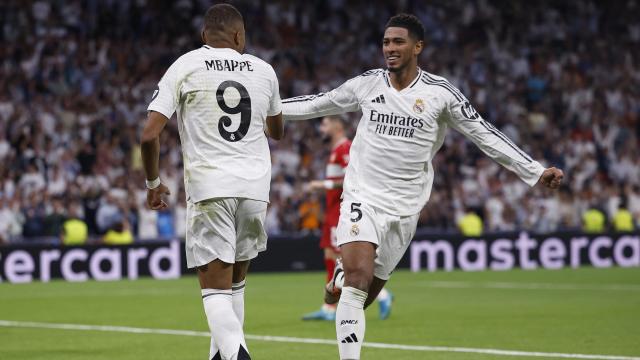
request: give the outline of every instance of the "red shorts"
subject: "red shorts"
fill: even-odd
[[[327,214],[324,221],[322,229],[322,236],[320,242],[320,248],[324,249],[327,248],[332,248],[335,252],[339,252],[339,248],[337,245],[337,241],[336,230],[338,222],[338,216],[334,217]]]

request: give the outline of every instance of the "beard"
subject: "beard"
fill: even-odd
[[[398,73],[406,69],[411,65],[411,59],[410,57],[404,62],[399,64],[394,67],[387,66],[387,70],[390,72]]]
[[[321,139],[324,144],[327,144],[331,142],[332,137],[330,135],[326,134],[321,134]]]

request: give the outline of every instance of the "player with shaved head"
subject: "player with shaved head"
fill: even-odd
[[[186,255],[188,267],[197,269],[204,309],[212,336],[209,359],[245,360],[250,358],[243,332],[245,279],[250,260],[266,249],[267,238],[264,227],[271,177],[271,164],[267,136],[279,140],[283,135],[283,128],[278,80],[272,67],[257,57],[243,53],[245,45],[245,28],[242,16],[234,6],[221,4],[210,7],[204,17],[204,25],[201,35],[204,46],[183,55],[172,64],[160,81],[149,106],[148,119],[142,134],[142,153],[148,188],[147,201],[149,208],[159,210],[167,207],[164,198],[169,191],[159,178],[158,166],[160,149],[159,135],[167,122],[176,112],[183,153],[185,189],[187,194],[187,216]]]

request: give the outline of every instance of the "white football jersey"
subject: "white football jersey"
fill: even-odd
[[[271,173],[271,163],[268,142],[265,134],[266,116],[275,116],[282,111],[277,77],[271,65],[254,56],[240,53],[228,48],[213,48],[206,45],[179,57],[169,68],[159,83],[148,110],[160,112],[169,119],[176,111],[183,155],[185,188],[189,201],[194,202],[220,197],[236,197],[268,201]]]
[[[466,98],[444,78],[419,70],[416,79],[407,87],[399,91],[391,86],[388,71],[381,69],[375,69],[349,80],[339,87],[327,93],[292,98],[283,100],[283,115],[286,120],[299,120],[361,110],[362,114],[350,152],[350,160],[345,176],[343,188],[344,194],[366,202],[393,215],[408,216],[418,213],[429,199],[434,177],[434,173],[431,161],[443,143],[447,127],[451,126],[465,135],[490,157],[516,174],[531,187],[536,184],[544,170],[541,164],[533,160],[496,128],[482,119]]]

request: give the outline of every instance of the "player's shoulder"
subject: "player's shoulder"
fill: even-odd
[[[377,68],[379,69],[371,69],[366,71],[360,75],[358,76],[361,77],[383,77],[385,73],[387,71],[381,68]]]
[[[273,68],[271,64],[257,56],[252,54],[251,54],[246,53],[242,55],[242,57],[247,60],[254,64],[262,70],[265,71],[275,74],[275,70]]]
[[[201,48],[194,49],[185,53],[178,58],[174,63],[180,63],[182,64],[191,62],[199,60],[203,57],[205,53],[204,51],[204,47],[199,47]]]
[[[352,142],[350,139],[346,138],[337,146],[336,145],[335,152],[340,153],[344,153],[344,152],[348,153],[351,146]]]
[[[454,97],[456,100],[461,101],[464,99],[464,96],[457,87],[452,84],[447,78],[421,70],[420,79],[419,83],[421,87],[438,92],[443,96],[448,97]]]
[[[389,82],[386,78],[386,70],[382,69],[370,69],[359,75],[352,78],[347,81],[358,91],[363,91],[367,92],[371,89],[380,81],[384,81]]]

